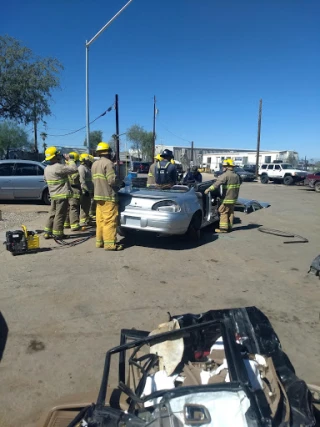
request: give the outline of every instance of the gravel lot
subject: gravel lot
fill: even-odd
[[[102,373],[104,354],[109,347],[118,343],[120,329],[133,327],[151,329],[166,318],[166,313],[202,312],[209,309],[256,305],[268,315],[299,376],[308,382],[320,384],[320,329],[319,314],[320,280],[307,274],[310,263],[320,252],[320,196],[302,187],[287,187],[273,184],[245,183],[241,189],[241,196],[270,202],[273,207],[247,215],[239,213],[235,231],[229,235],[217,236],[210,230],[204,231],[201,243],[195,247],[176,238],[159,238],[141,235],[121,253],[107,253],[94,247],[94,241],[90,240],[73,248],[45,251],[37,254],[14,257],[1,246],[1,283],[0,290],[1,310],[9,328],[9,335],[1,365],[1,382],[0,399],[2,404],[0,427],[34,426],[40,415],[58,399],[69,394],[87,392],[97,393]],[[36,212],[48,210],[46,206],[34,204],[0,204],[5,221],[0,223],[0,230],[19,227],[22,221],[32,229],[42,229],[46,215]],[[285,245],[283,238],[263,234],[257,231],[259,225],[295,232],[309,239],[309,243]],[[48,249],[56,247],[54,243],[41,240],[41,246]]]

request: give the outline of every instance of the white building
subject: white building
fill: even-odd
[[[213,148],[208,147],[202,148],[195,146],[192,152],[191,146],[180,147],[182,146],[176,146],[156,145],[155,150],[156,155],[166,148],[174,152],[174,158],[182,163],[185,169],[189,167],[191,163],[201,166],[211,168],[211,170],[219,170],[223,160],[227,158],[232,158],[236,164],[240,166],[256,164],[256,150],[251,149]],[[298,162],[298,153],[294,151],[282,150],[278,151],[274,150],[261,150],[259,157],[259,164],[264,163],[271,163],[275,160],[291,161],[295,158]]]
[[[234,160],[235,164],[239,166],[252,165],[256,165],[256,160],[257,154],[256,150],[243,150],[245,149],[223,150],[219,149],[219,153],[218,151],[213,149],[211,153],[207,153],[203,155],[203,165],[213,170],[217,171],[221,169],[221,165],[223,161],[228,158]],[[278,151],[274,150],[266,151],[264,150],[259,152],[259,165],[263,163],[271,163],[276,160],[288,161],[291,162],[294,160],[298,162],[299,158],[297,152],[293,151]]]

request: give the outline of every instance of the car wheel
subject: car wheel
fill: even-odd
[[[292,176],[288,175],[289,176],[285,176],[283,180],[284,185],[287,185],[288,186],[293,184],[294,180]]]
[[[42,196],[43,203],[47,205],[51,205],[51,200],[50,195],[48,189],[45,189]]]
[[[314,187],[316,192],[320,193],[320,182],[316,182]]]
[[[265,174],[260,177],[260,182],[263,184],[268,184],[269,180],[269,179],[268,175]]]
[[[187,236],[189,240],[196,242],[200,240],[201,238],[201,215],[200,213],[196,213],[193,217],[191,221],[187,232]]]

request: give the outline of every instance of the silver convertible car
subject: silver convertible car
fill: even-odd
[[[210,224],[217,222],[219,219],[218,209],[221,202],[221,193],[219,189],[206,195],[203,193],[208,187],[212,185],[213,181],[208,181],[192,187],[181,185],[176,185],[167,190],[161,190],[155,187],[150,187],[141,189],[135,188],[129,193],[126,193],[124,189],[119,190],[120,212],[120,221],[119,234],[125,236],[129,230],[140,230],[154,232],[161,235],[179,235],[188,234],[190,238],[196,239],[200,237],[200,230]],[[270,206],[269,204],[247,199],[239,199],[238,204],[239,208],[247,213]]]

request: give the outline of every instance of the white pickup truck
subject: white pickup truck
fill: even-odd
[[[261,183],[266,184],[270,181],[281,183],[287,185],[291,185],[299,182],[304,181],[307,175],[307,172],[300,170],[294,168],[291,164],[285,163],[275,163],[267,164],[265,163],[260,166],[259,170],[259,174]]]

